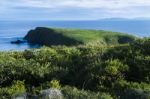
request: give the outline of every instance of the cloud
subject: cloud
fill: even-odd
[[[13,6],[21,6],[32,7],[49,8],[56,8],[67,7],[71,7],[88,8],[103,8],[107,9],[120,8],[130,7],[137,6],[150,6],[150,1],[148,0],[12,0],[14,1],[10,0],[6,0],[1,2],[6,6],[6,5]]]
[[[44,16],[44,13],[47,18],[55,18],[59,16],[63,18],[69,19],[74,18],[80,18],[87,19],[111,17],[135,17],[141,17],[147,16],[145,17],[150,17],[149,11],[150,9],[150,0],[12,0],[2,0],[0,4],[0,15],[5,14],[3,15],[7,15],[7,17],[18,16],[22,16],[18,14],[32,14],[30,15],[24,15],[30,17],[36,15],[42,16],[42,18],[46,18]],[[15,14],[15,15],[12,14],[16,13]],[[0,18],[2,17],[1,15]]]

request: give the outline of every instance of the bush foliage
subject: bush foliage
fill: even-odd
[[[39,94],[41,90],[51,88],[55,88],[60,89],[66,98],[67,99],[90,99],[92,96],[96,99],[113,99],[111,98],[118,99],[150,99],[150,55],[149,50],[150,46],[150,39],[146,38],[144,39],[140,39],[133,42],[129,44],[112,46],[86,46],[70,47],[62,46],[44,47],[39,49],[35,49],[27,50],[20,52],[14,51],[4,52],[0,52],[0,97],[10,97],[15,94],[30,93]],[[69,85],[71,87],[65,87]]]

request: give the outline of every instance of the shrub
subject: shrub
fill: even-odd
[[[11,97],[23,94],[27,91],[26,90],[24,82],[22,81],[16,80],[18,81],[13,81],[12,85],[10,87],[0,88],[0,97],[3,99],[11,98]]]
[[[26,90],[25,85],[23,81],[13,81],[13,83],[11,87],[9,88],[8,89],[8,94],[12,95],[15,94],[21,94],[26,92]]]
[[[113,99],[112,96],[106,93],[102,93],[98,92],[97,93],[89,91],[82,90],[76,89],[78,88],[72,87],[67,86],[63,88],[62,91],[64,98],[65,99]]]

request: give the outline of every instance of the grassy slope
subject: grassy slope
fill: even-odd
[[[34,30],[32,30],[26,35],[25,39],[26,39],[31,43],[38,43],[46,45],[69,45],[84,44],[96,42],[99,42],[109,44],[127,43],[132,41],[136,38],[134,36],[126,34],[115,32],[99,30],[90,30],[74,29],[70,29],[52,28],[47,28],[39,27]],[[49,43],[47,42],[52,42],[55,41],[55,43]],[[70,40],[70,44],[68,43]],[[41,42],[38,41],[41,40]],[[65,41],[67,42],[64,42]],[[74,42],[71,42],[72,41]]]

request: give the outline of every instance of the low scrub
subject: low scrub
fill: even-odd
[[[44,47],[39,49],[35,49],[27,50],[20,52],[14,51],[4,52],[0,52],[0,95],[2,98],[25,93],[29,93],[33,95],[39,95],[41,91],[46,89],[53,88],[60,90],[67,99],[71,98],[74,99],[82,99],[86,98],[87,99],[93,97],[99,99],[110,99],[114,98],[123,99],[130,99],[134,97],[142,97],[139,99],[149,99],[150,91],[150,56],[149,49],[150,39],[146,38],[144,39],[137,40],[129,44],[112,46],[86,46],[70,47],[62,46]],[[69,86],[71,87],[64,87]]]

